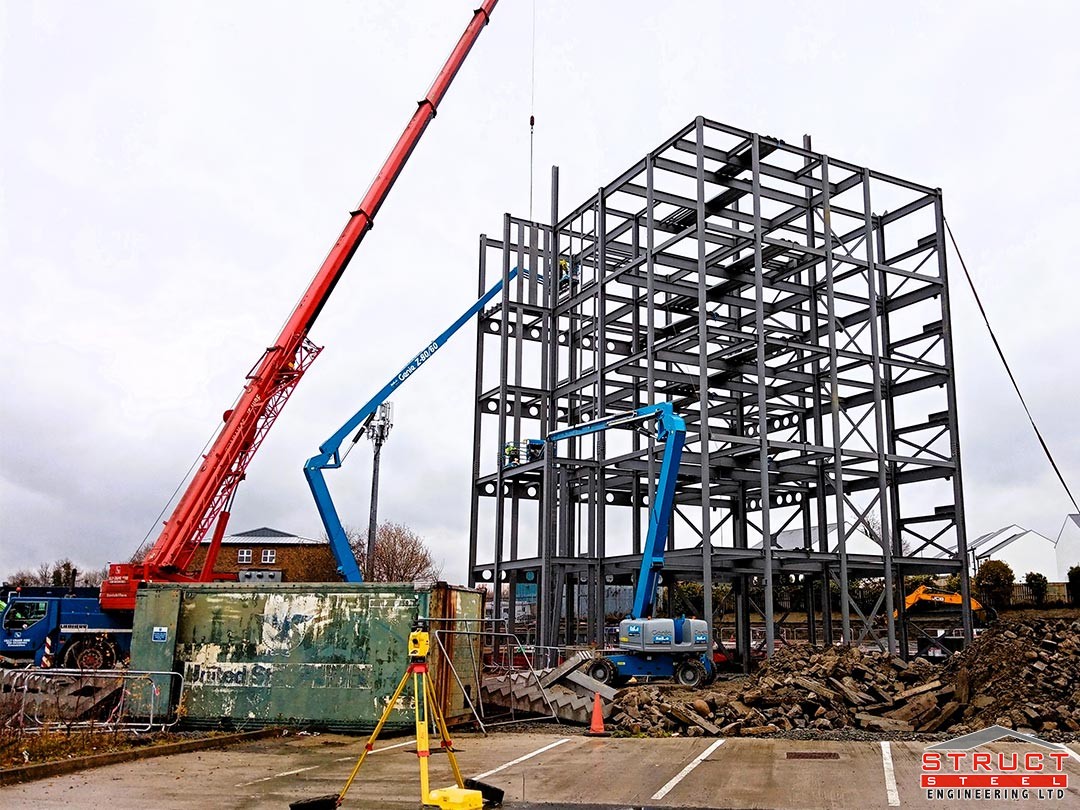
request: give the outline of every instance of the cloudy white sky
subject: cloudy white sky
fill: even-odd
[[[66,555],[87,566],[127,558],[141,542],[326,252],[469,18],[473,4],[456,0],[283,3],[0,2],[0,368],[0,573]],[[1070,3],[769,3],[539,0],[536,15],[537,200],[547,201],[548,166],[560,164],[564,208],[581,200],[697,114],[792,141],[810,132],[817,150],[945,190],[946,211],[1024,388],[1066,475],[1080,487],[1075,256],[1071,244],[1080,215],[1080,162],[1070,153],[1080,141],[1080,5]],[[330,433],[475,297],[478,234],[500,232],[503,211],[527,214],[532,2],[503,0],[311,336],[326,349],[296,393],[250,470],[234,509],[233,531],[267,525],[313,536],[321,531],[300,467]],[[384,451],[380,516],[408,523],[430,538],[450,580],[466,577],[473,340],[461,337],[395,397],[397,425]],[[1055,537],[1069,505],[1036,445],[952,260],[961,430],[970,534],[1015,522]],[[371,457],[357,454],[330,482],[347,522],[366,522]]]

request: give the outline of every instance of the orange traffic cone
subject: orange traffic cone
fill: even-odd
[[[584,735],[595,737],[606,737],[611,735],[605,731],[602,710],[601,697],[599,693],[594,693],[594,702],[590,726]]]

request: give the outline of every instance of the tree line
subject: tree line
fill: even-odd
[[[437,563],[425,540],[417,533],[403,524],[386,521],[378,525],[372,563],[369,569],[367,558],[366,531],[350,526],[345,527],[351,548],[367,581],[392,582],[410,582],[418,580],[438,580],[441,575],[441,565]],[[99,587],[107,575],[107,567],[80,569],[67,557],[51,562],[42,562],[37,567],[20,569],[9,576],[6,581],[9,586]],[[145,552],[141,552],[133,561],[139,561]]]
[[[107,567],[83,569],[78,568],[70,559],[65,557],[53,562],[42,562],[36,567],[17,570],[5,579],[8,585],[20,587],[27,586],[84,587],[99,587],[107,575]]]

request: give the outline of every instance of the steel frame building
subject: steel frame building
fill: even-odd
[[[705,613],[712,614],[712,584],[728,581],[735,595],[735,639],[744,664],[752,648],[751,613],[764,617],[762,645],[770,655],[775,646],[776,588],[801,587],[809,603],[805,627],[811,642],[868,642],[903,653],[909,648],[903,613],[904,577],[922,573],[959,573],[964,597],[963,634],[970,640],[969,588],[941,191],[814,152],[807,136],[799,147],[699,117],[566,215],[558,210],[558,169],[553,169],[550,225],[505,215],[501,238],[480,236],[479,292],[515,267],[525,270],[504,288],[501,302],[481,315],[477,334],[470,576],[472,582],[528,582],[537,585],[537,644],[603,641],[606,583],[627,582],[637,566],[659,450],[646,434],[613,432],[561,444],[557,453],[517,454],[515,443],[605,415],[669,399],[688,424],[665,574],[704,584]],[[856,579],[883,578],[884,586],[872,609],[860,608],[851,595]],[[495,587],[496,616],[518,591],[512,586],[507,598]],[[839,592],[839,629],[829,609],[830,592]],[[802,541],[777,545],[781,531]],[[579,590],[590,607],[578,617]],[[870,549],[853,541],[874,538]]]

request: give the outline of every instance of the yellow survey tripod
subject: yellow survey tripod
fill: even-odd
[[[339,794],[304,800],[290,804],[292,810],[331,810],[341,805],[366,758],[373,750],[375,742],[411,678],[413,686],[416,751],[419,762],[421,802],[424,807],[437,807],[446,810],[480,810],[501,805],[504,793],[501,789],[472,780],[464,780],[457,762],[452,742],[430,678],[427,658],[430,650],[430,639],[426,623],[419,621],[413,625],[408,641],[408,666],[346,782]],[[440,748],[446,752],[453,771],[456,787],[429,790],[428,760],[430,755],[429,740],[429,709],[440,734]]]

